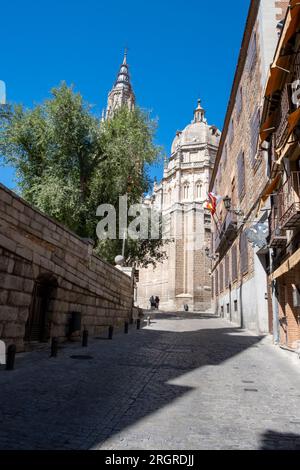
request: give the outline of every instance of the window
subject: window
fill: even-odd
[[[185,183],[183,189],[183,197],[186,201],[189,197],[189,184],[187,183]]]
[[[226,304],[227,308],[227,314],[231,313],[230,312],[230,304],[228,303]]]
[[[237,312],[238,310],[238,301],[236,300],[234,300],[234,311]]]
[[[219,293],[219,284],[218,279],[219,281],[219,275],[218,270],[216,270],[215,279],[215,289],[216,297]]]
[[[236,109],[237,117],[239,118],[241,114],[243,107],[243,90],[241,86],[237,94],[236,103]]]
[[[227,161],[227,155],[228,157],[227,150],[228,152],[227,148],[227,144],[224,145],[223,154],[223,162],[224,168],[225,168]]]
[[[252,73],[255,67],[257,60],[257,36],[255,32],[254,32],[250,41],[248,51],[248,59],[247,57],[248,69],[249,73]]]
[[[224,276],[223,263],[221,263],[220,268],[219,274],[220,278],[220,292],[223,292],[224,288]]]
[[[238,183],[238,195],[240,200],[244,197],[245,193],[245,165],[244,152],[240,152],[237,159],[237,163]]]
[[[197,199],[201,199],[202,197],[202,186],[201,182],[198,182],[196,185],[196,197]]]
[[[230,277],[229,270],[229,254],[227,254],[225,258],[225,287],[228,288],[229,286],[230,281],[229,278]]]
[[[231,253],[231,258],[232,264],[231,268],[232,276],[232,281],[238,280],[237,279],[237,248],[235,244],[232,248]]]
[[[228,131],[229,139],[229,145],[231,146],[233,142],[234,138],[234,123],[233,119],[231,119]]]
[[[255,159],[257,151],[259,133],[260,121],[260,112],[257,108],[253,114],[251,121],[251,133],[250,154],[250,159],[253,166],[255,163]]]
[[[248,242],[245,231],[243,232],[240,237],[240,266],[241,274],[245,274],[248,270]]]

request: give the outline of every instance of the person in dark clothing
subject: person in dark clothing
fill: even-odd
[[[154,309],[156,306],[156,302],[154,296],[152,295],[149,300],[151,308],[152,309]]]
[[[157,311],[159,308],[159,304],[160,300],[158,296],[156,296],[155,299],[155,304]]]

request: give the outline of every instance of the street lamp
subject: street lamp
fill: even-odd
[[[231,198],[228,196],[227,196],[223,199],[224,205],[226,210],[229,211],[231,210]]]
[[[232,208],[231,206],[232,202],[231,198],[227,195],[227,196],[223,198],[224,205],[226,210],[229,212],[233,213],[236,215],[240,216],[244,216],[245,215],[243,211],[240,209],[236,208]]]

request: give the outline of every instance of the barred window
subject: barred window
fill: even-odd
[[[248,242],[245,231],[244,233],[243,231],[240,237],[240,266],[241,274],[245,274],[248,270]]]
[[[245,163],[244,152],[240,152],[237,159],[237,163],[238,183],[238,195],[240,200],[244,197],[245,193]]]
[[[260,113],[259,109],[256,109],[253,114],[251,121],[251,136],[250,153],[250,157],[252,165],[256,164],[255,163],[255,159],[257,151],[259,133],[260,121]]]
[[[231,261],[232,267],[231,265],[232,273],[232,281],[238,280],[237,279],[237,270],[238,272],[237,263],[237,249],[236,245],[234,245],[232,246],[231,255]]]
[[[227,254],[225,258],[225,287],[228,288],[229,286],[230,281],[229,264],[229,254]]]
[[[255,32],[252,35],[249,45],[248,52],[247,65],[248,63],[248,72],[250,73],[254,70],[257,60],[257,36]]]
[[[220,280],[220,292],[223,292],[224,288],[224,274],[223,263],[221,263],[219,272]]]

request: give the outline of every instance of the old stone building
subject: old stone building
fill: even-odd
[[[0,338],[8,344],[13,343],[17,345],[18,351],[22,351],[28,345],[40,342],[47,342],[49,338],[54,336],[62,340],[67,339],[73,333],[72,320],[80,314],[81,318],[81,327],[77,325],[76,330],[86,327],[91,335],[101,334],[110,325],[122,325],[133,317],[133,279],[94,255],[91,242],[80,238],[60,224],[32,207],[10,190],[0,184]]]
[[[300,39],[299,35],[300,27],[300,2],[291,0],[280,39],[268,78],[261,127],[261,141],[269,150],[271,200],[269,245],[271,250],[270,281],[273,293],[271,305],[274,336],[275,341],[285,347],[300,350],[300,145]]]
[[[211,302],[211,282],[209,274],[210,263],[205,253],[205,249],[209,245],[211,224],[210,215],[204,207],[211,173],[214,163],[220,137],[220,131],[214,126],[208,124],[199,99],[198,104],[194,112],[194,120],[182,131],[178,131],[172,144],[170,159],[165,162],[163,178],[159,184],[155,184],[152,196],[146,199],[145,203],[157,211],[162,213],[165,223],[165,238],[172,240],[165,245],[164,249],[167,253],[167,259],[154,268],[141,269],[137,293],[137,303],[140,307],[149,308],[149,299],[152,295],[160,297],[160,308],[166,310],[182,310],[184,305],[188,305],[190,310],[206,310],[210,308]]]
[[[267,244],[267,212],[259,209],[260,201],[269,183],[269,174],[268,153],[259,144],[259,132],[265,86],[270,66],[278,40],[278,34],[282,25],[280,21],[284,18],[288,1],[261,0],[252,0],[250,6],[241,48],[216,161],[209,188],[226,199],[226,206],[223,201],[218,207],[213,226],[213,253],[217,258],[213,268],[213,296],[215,311],[235,323],[257,332],[268,332],[271,326],[268,311],[268,295],[267,274],[269,266],[269,256]]]

